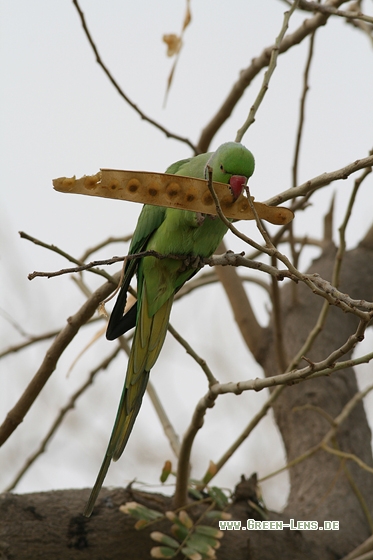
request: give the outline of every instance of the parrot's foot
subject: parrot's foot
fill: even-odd
[[[183,261],[183,265],[182,266],[181,271],[189,269],[199,269],[203,267],[204,265],[203,258],[199,256],[191,255],[186,257]]]
[[[199,212],[196,212],[196,217],[197,225],[200,226],[204,223],[206,216],[206,215]]]

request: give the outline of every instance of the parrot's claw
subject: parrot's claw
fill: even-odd
[[[204,265],[203,258],[197,255],[190,255],[183,260],[182,270],[193,269],[199,269],[203,267]]]

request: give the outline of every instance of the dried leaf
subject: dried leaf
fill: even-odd
[[[186,13],[184,19],[182,30],[182,32],[185,30],[190,23],[192,18],[191,15],[190,4],[190,0],[187,0]]]
[[[171,57],[178,53],[180,50],[182,45],[182,41],[180,37],[175,34],[165,34],[162,38],[165,43],[166,43],[167,47],[167,56]]]

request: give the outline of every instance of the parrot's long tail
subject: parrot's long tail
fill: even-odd
[[[147,386],[150,371],[157,359],[163,345],[168,327],[169,317],[174,297],[169,298],[153,316],[149,317],[146,289],[144,285],[136,328],[130,354],[124,386],[115,422],[107,450],[93,489],[83,514],[88,517],[90,516],[112,460],[118,460],[125,448],[141,406],[143,396]]]

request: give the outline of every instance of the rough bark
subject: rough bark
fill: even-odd
[[[321,533],[303,532],[304,537],[313,546],[315,540],[325,546],[324,558],[340,558],[367,538],[372,533],[358,497],[359,490],[371,514],[373,513],[373,475],[351,462],[341,465],[341,459],[324,451],[319,452],[289,469],[291,488],[287,506],[284,513],[299,520],[316,519],[320,522],[327,520],[340,520],[340,532],[326,531]],[[320,442],[331,427],[330,421],[315,409],[298,409],[306,404],[318,407],[334,419],[357,391],[356,376],[351,368],[330,376],[308,381],[287,388],[273,406],[276,420],[284,441],[288,461],[291,461]],[[295,298],[290,284],[282,290],[281,295],[285,352],[289,358],[294,356],[306,339],[310,330],[315,324],[323,303],[322,299],[315,296],[301,283],[297,288]],[[360,246],[346,254],[342,268],[340,289],[354,298],[372,300],[373,251]],[[341,426],[337,433],[336,444],[339,450],[354,454],[372,467],[371,433],[361,401]],[[306,358],[315,361],[324,359],[335,349],[342,345],[356,329],[358,321],[353,314],[345,314],[335,307],[331,306],[325,326]],[[324,279],[331,280],[336,248],[331,244],[313,264],[309,272],[318,272]],[[262,364],[267,377],[281,372],[276,363],[276,355],[273,342],[273,330],[270,326],[264,347]],[[351,353],[342,358],[350,359]]]
[[[72,490],[24,495],[3,494],[0,501],[0,557],[9,560],[55,559],[110,560],[121,559],[136,560],[149,558],[150,547],[155,546],[148,535],[153,529],[167,531],[168,523],[142,531],[134,530],[134,519],[119,512],[118,505],[132,499],[161,511],[170,508],[170,499],[162,496],[117,489],[111,491],[103,489],[91,519],[86,519],[81,515],[89,490]],[[367,509],[373,514],[373,475],[351,462],[342,463],[340,459],[322,450],[290,469],[291,492],[285,511],[281,513],[269,512],[269,519],[296,520],[339,520],[340,531],[226,531],[218,555],[219,560],[270,560],[279,558],[312,560],[341,558],[370,536],[369,524],[361,502],[363,496]],[[331,424],[316,408],[298,409],[305,404],[320,408],[332,418],[336,417],[357,391],[356,377],[351,369],[329,376],[287,387],[274,406],[275,416],[284,441],[288,462],[321,441]],[[292,358],[314,325],[323,301],[302,285],[298,285],[295,301],[291,286],[287,285],[281,290],[282,324],[287,356]],[[341,289],[354,298],[372,300],[373,254],[370,244],[363,244],[347,253],[343,263]],[[355,454],[372,467],[371,435],[362,403],[359,403],[337,432],[336,442],[338,449]],[[358,320],[351,314],[345,314],[337,308],[331,308],[325,327],[307,357],[312,360],[322,359],[344,342],[355,330]],[[267,377],[280,372],[276,362],[272,322],[266,330],[261,353],[261,362]],[[311,268],[326,279],[330,279],[336,249],[330,245]],[[251,509],[246,499],[239,499],[229,508],[234,520],[241,520],[244,526],[248,518],[258,519],[258,514]]]

